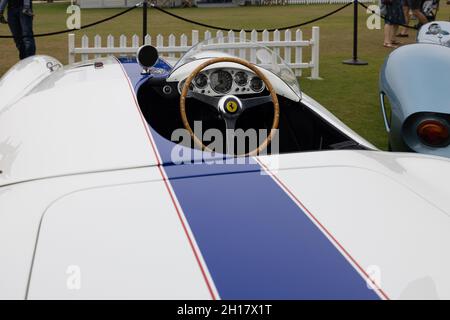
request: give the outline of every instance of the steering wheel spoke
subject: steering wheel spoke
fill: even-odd
[[[266,96],[255,97],[251,98],[241,99],[242,105],[243,110],[246,110],[255,107],[259,106],[266,103],[272,102],[272,98],[270,95],[266,95]]]
[[[191,91],[190,90],[187,96],[189,98],[193,98],[206,104],[209,106],[214,108],[214,110],[218,111],[219,109],[219,103],[220,97],[217,97],[205,95],[197,92]]]
[[[237,118],[232,118],[224,117],[225,124],[226,128],[226,153],[229,154],[234,155],[234,141]]]

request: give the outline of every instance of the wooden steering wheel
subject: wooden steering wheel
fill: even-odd
[[[259,146],[255,149],[239,156],[251,156],[261,153],[270,143],[275,134],[279,124],[279,116],[280,112],[278,99],[275,91],[272,85],[264,74],[254,65],[242,59],[231,57],[212,58],[195,68],[185,81],[180,98],[180,111],[183,125],[189,133],[196,144],[204,150],[211,151],[194,133],[189,123],[186,113],[186,97],[191,97],[203,102],[214,108],[224,119],[226,127],[226,133],[227,153],[232,152],[234,156],[234,132],[237,120],[242,113],[246,110],[268,102],[273,102],[274,112],[273,122],[270,133]],[[227,95],[220,97],[214,97],[195,92],[189,92],[190,85],[194,78],[205,68],[213,64],[221,63],[226,62],[236,63],[245,66],[256,74],[264,83],[270,94],[271,95],[265,96],[242,99],[232,95]]]

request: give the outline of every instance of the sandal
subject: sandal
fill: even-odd
[[[402,43],[396,40],[392,40],[391,43],[391,44],[396,45],[401,45]]]
[[[384,47],[389,48],[397,48],[399,47],[395,45],[390,43],[384,43]]]
[[[400,34],[402,33],[398,34],[397,33],[396,37],[404,37],[405,38],[410,36],[407,34]]]

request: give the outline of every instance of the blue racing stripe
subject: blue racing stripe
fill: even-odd
[[[270,176],[261,174],[261,167],[251,159],[249,164],[194,164],[174,165],[170,163],[170,154],[173,144],[151,130],[158,150],[163,160],[164,169],[189,225],[221,298],[226,299],[380,299],[375,291],[368,288],[364,279],[305,213]],[[135,87],[140,79],[140,75],[135,73],[124,64]]]

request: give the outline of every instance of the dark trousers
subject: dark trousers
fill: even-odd
[[[36,47],[33,32],[32,25],[33,21],[33,17],[23,14],[22,11],[23,8],[9,8],[8,13],[8,21],[9,27],[14,38],[16,46],[19,51],[19,57],[21,60],[31,56],[35,55],[36,51]]]

